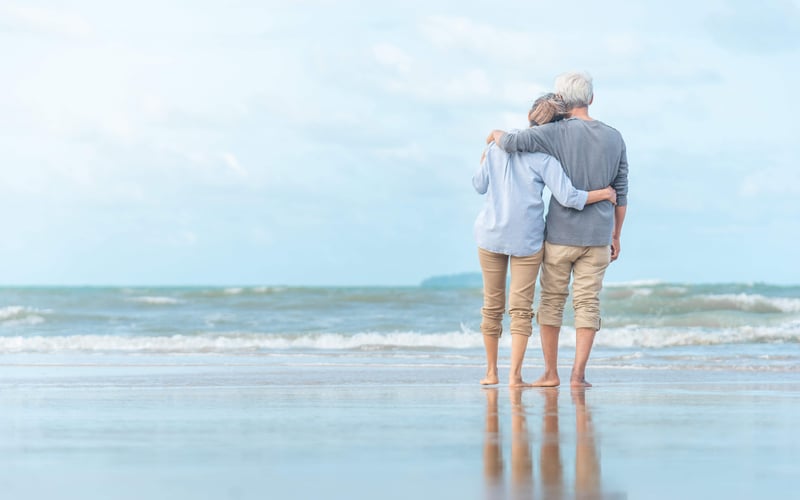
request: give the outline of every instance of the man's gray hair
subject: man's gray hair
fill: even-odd
[[[567,72],[558,76],[555,81],[555,91],[562,99],[567,109],[579,107],[585,107],[589,105],[593,96],[593,85],[591,75],[585,72]]]

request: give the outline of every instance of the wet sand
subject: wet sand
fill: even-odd
[[[593,369],[588,373],[595,386],[586,390],[480,388],[478,367],[372,366],[271,366],[256,357],[148,356],[112,358],[88,355],[67,357],[0,357],[0,425],[4,437],[0,446],[0,486],[8,498],[467,498],[720,498],[779,498],[792,496],[800,469],[800,435],[795,426],[800,411],[800,377],[792,373],[724,371]]]

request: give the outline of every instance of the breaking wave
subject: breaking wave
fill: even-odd
[[[141,296],[137,297],[134,297],[128,300],[134,302],[151,305],[173,305],[182,303],[182,301],[173,297],[161,296]]]
[[[738,310],[746,312],[781,313],[793,313],[800,312],[800,298],[782,297],[767,297],[762,295],[741,293],[739,294],[719,294],[705,295],[697,297],[698,305],[705,308],[713,308],[729,310]]]
[[[370,351],[393,350],[454,350],[483,348],[483,339],[479,332],[463,331],[431,334],[412,332],[378,333],[369,332],[350,334],[331,333],[288,335],[257,333],[237,333],[158,336],[81,335],[61,336],[26,336],[0,337],[0,353],[33,352],[46,353],[75,352],[162,353],[226,353],[289,350],[353,350]],[[730,344],[800,343],[800,322],[774,327],[741,327],[726,329],[623,327],[602,329],[597,335],[595,344],[599,346],[625,348],[634,347],[657,348],[681,346],[704,346]],[[574,332],[565,328],[561,336],[561,345],[574,346]],[[510,335],[504,335],[500,343],[507,346],[510,342]]]
[[[45,322],[45,315],[50,314],[51,311],[15,305],[0,308],[0,325],[6,326],[27,325],[36,325]]]

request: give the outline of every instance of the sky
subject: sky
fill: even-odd
[[[657,2],[408,0],[400,2],[302,0],[264,1],[0,1],[0,285],[413,285],[430,276],[479,271],[472,227],[483,201],[470,184],[490,129],[524,127],[531,101],[551,88],[555,75],[568,70],[588,71],[594,77],[595,99],[589,113],[619,130],[627,143],[630,191],[620,259],[609,267],[606,281],[731,282],[800,283],[800,147],[795,122],[800,106],[800,1],[689,1]]]

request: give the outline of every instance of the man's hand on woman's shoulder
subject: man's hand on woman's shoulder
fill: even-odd
[[[486,143],[489,144],[492,142],[499,143],[500,138],[505,134],[505,131],[497,129],[495,129],[487,136]]]

